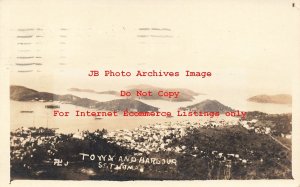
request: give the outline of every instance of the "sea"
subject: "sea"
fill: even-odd
[[[159,111],[170,112],[172,113],[174,117],[168,118],[163,116],[147,117],[125,117],[121,115],[101,117],[97,119],[91,116],[85,116],[79,117],[74,115],[76,110],[85,111],[94,111],[96,110],[77,106],[71,104],[67,104],[56,102],[43,102],[31,101],[27,102],[15,101],[10,101],[11,123],[11,130],[12,130],[22,127],[40,127],[55,128],[58,132],[69,133],[75,133],[79,131],[86,130],[93,131],[99,129],[106,129],[109,131],[120,129],[133,129],[141,125],[154,125],[171,122],[175,123],[179,123],[183,121],[198,121],[208,117],[195,116],[191,117],[185,116],[176,116],[178,107],[184,107],[198,103],[207,99],[216,100],[223,104],[232,108],[237,111],[259,111],[271,114],[292,113],[292,105],[257,103],[247,101],[247,98],[216,95],[197,95],[193,101],[183,102],[173,102],[162,100],[139,100],[145,103],[159,108]],[[69,93],[80,97],[84,97],[101,101],[107,101],[115,99],[120,99],[120,97],[112,95],[101,94],[81,92],[69,91]],[[58,110],[62,112],[69,112],[69,116],[54,116],[54,110]],[[47,105],[57,105],[61,108],[52,109],[44,107]]]

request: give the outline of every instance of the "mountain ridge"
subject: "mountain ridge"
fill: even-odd
[[[218,112],[223,113],[227,112],[234,111],[232,108],[222,104],[222,103],[218,102],[220,101],[207,99],[203,101],[195,104],[179,108],[182,110],[198,111],[209,112]]]
[[[87,98],[83,98],[69,94],[64,95],[60,95],[47,92],[40,92],[23,86],[11,85],[10,88],[10,99],[17,101],[41,101],[45,102],[54,101],[59,101],[65,103],[72,104],[78,106],[89,108],[94,108],[104,110],[116,110],[114,111],[132,110],[141,112],[144,111],[158,111],[159,108],[155,107],[133,99],[118,99],[104,102],[100,102],[96,100],[92,100]]]
[[[292,96],[288,94],[282,94],[270,95],[262,94],[260,95],[256,95],[251,97],[247,99],[247,101],[259,103],[264,103],[281,104],[292,104]]]
[[[127,98],[135,99],[137,98],[147,100],[165,100],[175,102],[193,101],[195,98],[195,96],[197,96],[201,94],[193,91],[189,89],[181,88],[162,88],[155,86],[145,84],[141,84],[139,85],[134,85],[127,87],[128,88],[123,91],[128,91],[132,93],[130,97]],[[67,90],[71,91],[84,92],[99,94],[107,94],[111,95],[120,96],[120,93],[114,90],[102,91],[101,92],[89,89],[71,88]],[[177,91],[180,92],[178,98],[170,98],[162,97],[157,94],[160,90],[171,92]],[[154,94],[151,96],[137,96],[135,95],[136,91],[143,91],[148,92],[146,91],[150,91]]]

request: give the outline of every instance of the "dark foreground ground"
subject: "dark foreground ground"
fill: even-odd
[[[99,130],[95,132],[83,132],[81,137],[76,137],[72,134],[57,134],[54,129],[41,128],[19,129],[11,133],[11,180],[22,179],[97,180],[200,180],[225,179],[292,179],[291,162],[290,140],[277,138],[287,146],[283,146],[269,135],[256,133],[239,126],[212,128],[208,127],[188,128],[183,136],[177,137],[172,133],[168,136],[161,137],[161,143],[156,151],[147,151],[148,142],[143,139],[126,141],[130,143],[136,141],[145,147],[144,151],[129,148],[123,140],[111,140],[106,136],[107,130]],[[153,137],[153,133],[148,136]]]

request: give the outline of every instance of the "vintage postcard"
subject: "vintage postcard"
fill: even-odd
[[[127,185],[131,186],[156,185],[209,185],[213,186],[226,185],[273,185],[299,186],[299,131],[300,9],[300,0],[237,1],[231,0],[176,1],[125,0],[121,1],[91,0],[17,1],[1,0],[0,5],[0,55],[3,89],[1,118],[3,122],[3,147],[2,162],[3,184],[13,186],[71,184],[75,186],[83,185]]]

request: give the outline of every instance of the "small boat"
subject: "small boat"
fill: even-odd
[[[52,105],[45,105],[45,108],[51,109],[60,108],[60,106],[59,105],[55,105],[51,104]]]
[[[33,64],[35,63],[16,63],[16,65],[23,66],[35,65]]]
[[[34,70],[18,70],[18,72],[23,73],[32,72]]]
[[[24,111],[20,111],[20,113],[33,113],[33,111],[28,111],[22,110]]]
[[[72,102],[63,101],[60,103],[65,104],[72,104]]]

